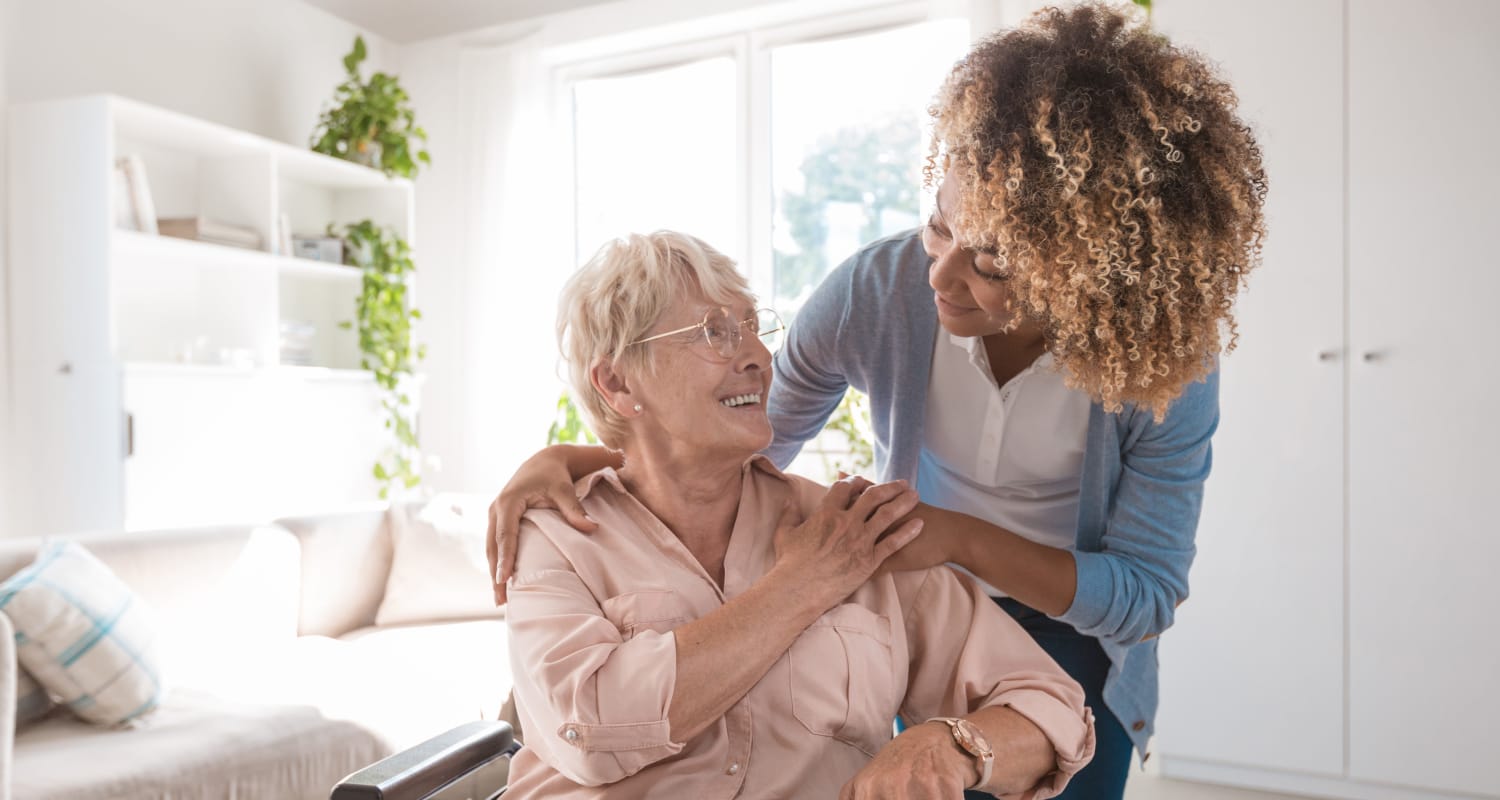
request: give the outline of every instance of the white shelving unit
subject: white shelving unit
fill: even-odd
[[[314,235],[367,217],[413,241],[413,185],[364,167],[119,97],[93,96],[13,107],[11,112],[10,185],[13,464],[24,487],[11,505],[8,530],[31,534],[92,528],[130,528],[249,519],[374,498],[378,490],[369,469],[387,442],[374,381],[360,368],[356,334],[338,324],[353,319],[362,276],[355,268],[276,253],[281,219],[297,234]],[[113,164],[130,154],[142,159],[157,218],[198,216],[256,231],[263,245],[255,251],[116,228]],[[284,325],[310,330],[306,359],[286,360],[281,347]]]

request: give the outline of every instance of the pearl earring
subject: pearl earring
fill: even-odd
[[[635,404],[633,407],[634,412],[639,413],[643,410],[641,404]]]

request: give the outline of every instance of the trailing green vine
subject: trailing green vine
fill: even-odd
[[[825,431],[841,435],[847,443],[847,453],[836,455],[831,463],[827,462],[830,453],[824,453],[825,467],[832,477],[839,472],[850,474],[868,474],[874,465],[873,436],[870,421],[868,397],[857,389],[849,388],[825,426]]]
[[[394,487],[400,494],[420,484],[420,447],[415,424],[415,407],[410,396],[415,378],[414,365],[425,357],[425,346],[413,342],[413,323],[422,318],[419,310],[409,304],[409,277],[416,271],[409,246],[394,230],[367,220],[347,225],[341,235],[330,224],[328,234],[342,238],[345,249],[345,263],[361,268],[363,281],[356,305],[356,321],[339,323],[344,330],[357,326],[362,368],[371,371],[382,392],[382,407],[389,416],[384,426],[393,433],[391,448],[373,465],[373,476],[381,483],[380,498],[389,498]]]

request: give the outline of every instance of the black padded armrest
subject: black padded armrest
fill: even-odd
[[[455,728],[387,758],[348,776],[333,789],[330,800],[420,800],[502,755],[513,754],[519,749],[509,725],[502,721],[475,721]]]

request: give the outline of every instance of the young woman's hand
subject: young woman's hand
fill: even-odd
[[[518,530],[522,515],[529,508],[556,508],[572,526],[583,532],[593,532],[598,524],[588,517],[578,499],[565,450],[550,446],[524,462],[490,506],[486,550],[490,570],[494,578],[494,600],[498,607],[507,601],[507,582],[514,570]]]
[[[919,570],[961,560],[955,550],[951,534],[952,526],[935,523],[930,531],[901,548],[882,564],[879,575],[896,571]],[[929,519],[939,515],[940,511],[929,506],[920,505],[907,517]]]
[[[903,481],[874,485],[862,479],[844,479],[832,485],[816,512],[798,524],[796,509],[789,503],[775,532],[776,567],[794,571],[801,586],[827,591],[825,599],[829,608],[846,597],[870,578],[887,558],[918,536],[924,524],[918,519],[895,524],[916,506],[919,496]]]

